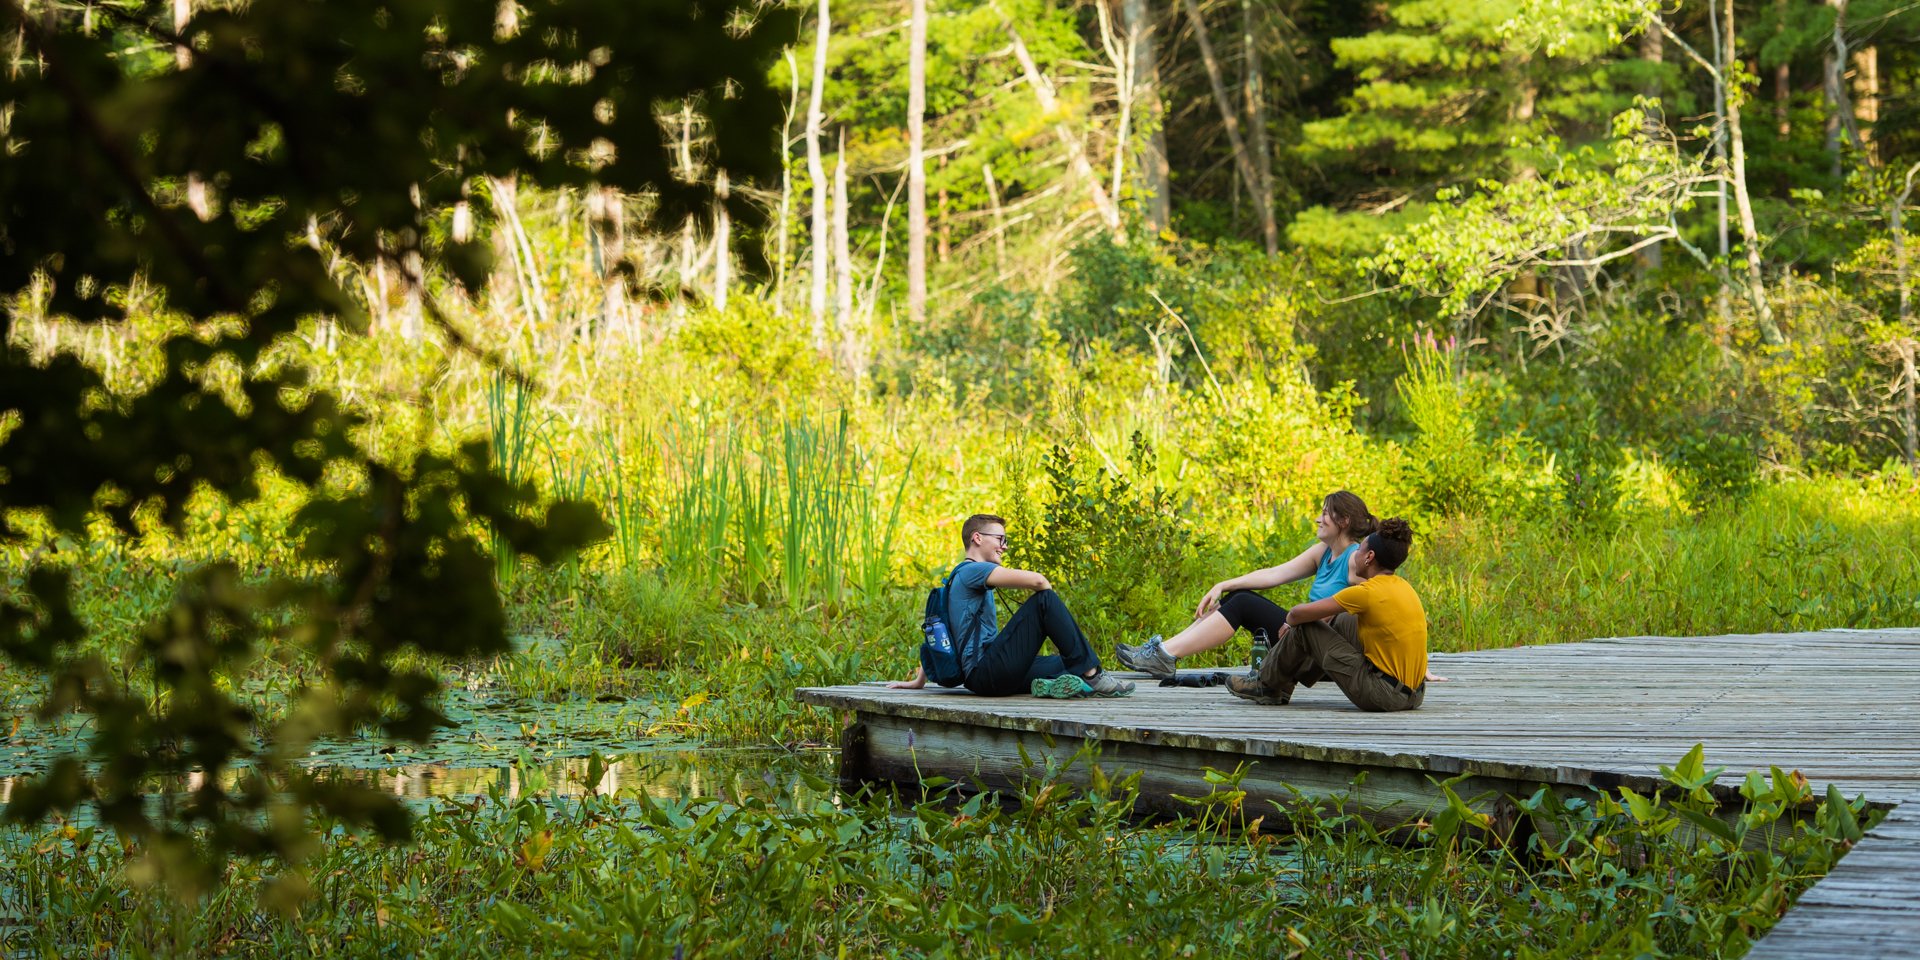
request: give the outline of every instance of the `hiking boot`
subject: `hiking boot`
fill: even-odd
[[[1115,645],[1116,660],[1124,668],[1146,673],[1158,679],[1163,679],[1173,676],[1177,669],[1177,657],[1164,651],[1160,635],[1154,635],[1141,645],[1135,646],[1119,643]]]
[[[1237,697],[1261,704],[1272,705],[1286,705],[1290,698],[1287,694],[1277,692],[1255,677],[1249,676],[1228,676],[1225,685],[1230,693]]]
[[[1087,680],[1092,696],[1107,698],[1127,697],[1133,693],[1136,685],[1132,682],[1121,680],[1106,670],[1102,670]]]
[[[1091,695],[1095,691],[1083,679],[1070,673],[1056,677],[1034,679],[1030,687],[1031,695],[1038,698],[1073,699]]]

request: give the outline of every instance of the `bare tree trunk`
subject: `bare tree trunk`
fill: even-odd
[[[1656,29],[1646,29],[1641,34],[1639,46],[1639,58],[1650,64],[1661,65],[1664,61],[1663,35]],[[1662,244],[1651,244],[1640,253],[1640,262],[1647,271],[1655,273],[1663,266]],[[1656,70],[1641,91],[1641,95],[1651,98],[1659,98],[1663,92]],[[1660,120],[1650,116],[1647,123],[1650,133],[1661,124]]]
[[[812,321],[812,338],[816,349],[824,350],[826,342],[825,319],[828,307],[828,279],[830,240],[827,204],[829,185],[820,153],[820,140],[824,118],[822,107],[830,29],[829,0],[819,0],[812,82],[806,131],[808,168],[812,187],[812,273],[809,305]]]
[[[544,326],[547,320],[544,289],[539,276],[538,267],[529,239],[519,216],[517,206],[517,181],[510,175],[492,179],[491,184],[492,201],[500,220],[500,229],[504,230],[519,287],[525,318],[531,328],[535,325]]]
[[[853,308],[853,280],[850,254],[848,180],[846,160],[845,129],[841,128],[839,135],[839,147],[832,184],[832,202],[831,243],[835,284],[835,315],[837,323],[843,331],[851,331],[854,325]]]
[[[1107,3],[1102,0],[1095,3],[1102,45],[1115,69],[1115,91],[1119,117],[1112,156],[1109,192],[1116,201],[1123,195],[1125,162],[1131,134],[1137,66],[1133,58],[1135,47],[1130,38],[1116,35]]]
[[[205,182],[196,174],[189,172],[186,183],[186,203],[190,211],[203,223],[211,218],[212,212]],[[177,37],[183,33],[192,16],[193,0],[172,0],[173,28]],[[191,49],[185,44],[177,44],[174,49],[175,61],[178,69],[185,70],[192,64]]]
[[[1004,275],[1006,264],[1006,226],[1003,208],[992,169],[990,164],[983,164],[983,174],[985,187],[994,219],[994,235],[996,251],[996,275]]]
[[[927,221],[924,146],[924,117],[926,110],[926,75],[927,11],[926,0],[910,0],[908,139],[908,320],[916,330],[925,326],[927,305],[926,262]]]
[[[1144,208],[1148,223],[1157,233],[1171,227],[1171,177],[1165,133],[1166,111],[1160,88],[1156,34],[1159,16],[1154,9],[1154,0],[1123,0],[1129,39],[1133,47],[1131,58],[1135,66],[1135,95],[1138,124],[1144,131],[1138,163],[1142,176]]]
[[[1728,131],[1731,149],[1731,177],[1737,205],[1748,276],[1748,290],[1763,341],[1769,344],[1780,344],[1784,339],[1775,322],[1764,279],[1760,256],[1760,244],[1746,177],[1744,142],[1741,121],[1741,101],[1745,94],[1732,84],[1723,84]],[[1730,66],[1736,61],[1735,42],[1734,0],[1725,0],[1725,50],[1722,63]]]
[[[1850,56],[1845,30],[1848,0],[1826,0],[1835,11],[1830,48],[1823,56],[1824,76],[1823,81],[1829,108],[1826,127],[1828,148],[1831,156],[1831,174],[1836,180],[1843,175],[1842,142],[1864,154],[1864,145],[1857,126],[1854,108],[1845,84],[1845,71]]]
[[[723,312],[727,309],[729,290],[731,284],[730,217],[726,202],[730,195],[730,181],[726,170],[718,170],[716,174],[715,187],[716,197],[715,204],[714,275],[712,300],[716,309]]]
[[[1916,393],[1920,388],[1920,377],[1916,371],[1916,350],[1920,345],[1920,331],[1916,331],[1913,321],[1911,274],[1904,234],[1904,210],[1914,188],[1916,175],[1920,175],[1920,163],[1915,163],[1906,173],[1903,189],[1896,198],[1890,211],[1897,297],[1897,335],[1901,338],[1898,347],[1904,381],[1904,403],[1902,412],[1903,452],[1912,474],[1920,478],[1920,460],[1916,449],[1920,442],[1920,424],[1917,420]]]
[[[1730,169],[1726,112],[1727,92],[1725,81],[1726,61],[1718,12],[1712,0],[1708,0],[1708,16],[1713,46],[1712,76],[1715,122],[1713,140],[1713,149],[1723,167]],[[1715,185],[1716,199],[1716,234],[1720,261],[1724,264],[1730,254],[1729,222],[1727,196],[1727,181],[1729,174],[1724,170]],[[1718,313],[1723,327],[1731,325],[1731,301],[1727,283],[1723,281],[1716,298]]]
[[[1063,118],[1054,124],[1056,135],[1063,141],[1073,173],[1087,183],[1096,210],[1117,243],[1125,241],[1125,234],[1117,206],[1107,192],[1087,155],[1081,138]],[[1053,116],[1064,116],[1051,80],[1042,74],[1012,20],[1002,12],[1003,25],[1026,80],[1045,114]]]
[[[1856,99],[1854,113],[1857,135],[1868,163],[1876,169],[1879,165],[1878,150],[1873,138],[1872,125],[1879,121],[1880,87],[1880,74],[1876,46],[1868,46],[1853,54]]]
[[[679,286],[689,295],[698,289],[697,279],[699,268],[697,263],[698,251],[695,220],[690,214],[682,223],[680,243]],[[678,147],[681,180],[690,183],[696,180],[692,154],[692,116],[690,103],[683,103],[681,113],[681,134]]]
[[[1785,59],[1774,69],[1774,104],[1777,136],[1783,141],[1791,136],[1790,108],[1791,100],[1790,65]],[[1776,19],[1775,37],[1785,34],[1788,11],[1788,0],[1775,0],[1774,6]]]
[[[1510,60],[1504,65],[1513,75],[1513,85],[1518,91],[1509,119],[1522,129],[1534,119],[1537,110],[1538,88],[1536,83],[1519,68],[1520,64]],[[1508,287],[1508,297],[1519,304],[1528,315],[1536,315],[1548,304],[1540,277],[1533,268],[1528,268],[1513,278]],[[1538,169],[1530,163],[1523,162],[1514,172],[1516,181],[1529,181],[1538,178]]]
[[[945,182],[944,172],[948,164],[948,157],[943,154],[940,158],[940,165],[943,171],[943,181],[937,191],[936,211],[937,209],[936,255],[939,262],[943,264],[949,260],[951,249],[951,234],[949,218],[950,204],[949,192]]]
[[[1259,175],[1258,182],[1252,189],[1253,201],[1260,215],[1264,233],[1267,224],[1275,223],[1275,236],[1266,249],[1270,255],[1277,252],[1277,220],[1273,210],[1274,185],[1271,149],[1264,98],[1263,66],[1259,50],[1253,0],[1241,0],[1244,71],[1245,79],[1244,88],[1249,128],[1249,141],[1252,147],[1253,162]]]
[[[1164,106],[1160,96],[1155,39],[1155,20],[1150,0],[1123,0],[1123,17],[1126,34],[1132,49],[1129,55],[1134,71],[1133,97],[1139,125],[1147,132],[1140,146],[1139,164],[1142,179],[1144,208],[1148,223],[1157,234],[1170,226],[1170,175],[1164,131]]]
[[[792,144],[791,129],[793,118],[798,109],[799,79],[796,60],[790,48],[784,54],[789,70],[791,85],[790,100],[784,117],[781,142],[782,150],[781,193],[778,216],[775,223],[776,235],[775,273],[773,306],[776,315],[784,316],[786,308],[786,277],[788,268],[792,186],[790,155]]]
[[[1204,20],[1194,0],[1182,0],[1185,11],[1194,28],[1196,38],[1217,106],[1221,114],[1236,166],[1249,193],[1258,196],[1260,192],[1260,178],[1240,130],[1238,109],[1227,94],[1220,65],[1214,52]],[[1262,213],[1260,224],[1266,250],[1270,253],[1278,252],[1278,225],[1269,205]]]
[[[602,301],[600,331],[603,336],[620,327],[625,315],[625,285],[618,268],[624,259],[624,200],[618,191],[611,187],[590,188],[587,199],[587,210],[589,221],[589,248],[593,258],[591,266],[602,285]]]

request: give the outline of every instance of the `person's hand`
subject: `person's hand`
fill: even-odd
[[[1199,603],[1194,616],[1195,621],[1201,619],[1217,609],[1223,591],[1220,584],[1214,584]]]
[[[1435,674],[1429,669],[1425,675],[1425,681],[1430,682],[1448,682],[1448,678]]]
[[[1048,578],[1041,574],[1035,573],[1038,582],[1034,589],[1034,592],[1041,592],[1053,590],[1053,588]]]
[[[926,684],[925,668],[916,666],[913,677],[903,681],[891,681],[886,684],[886,689],[922,689]]]

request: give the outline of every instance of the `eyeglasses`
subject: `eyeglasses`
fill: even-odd
[[[1010,540],[1006,534],[1002,533],[998,534],[982,532],[978,535],[988,537],[997,537],[1000,541],[1003,548],[1010,548]]]

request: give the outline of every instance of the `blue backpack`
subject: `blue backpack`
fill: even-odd
[[[924,638],[919,651],[920,663],[927,678],[938,685],[951,688],[963,685],[966,677],[960,653],[944,620],[948,612],[948,595],[951,582],[958,566],[937,586],[928,593],[921,627]]]

